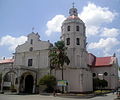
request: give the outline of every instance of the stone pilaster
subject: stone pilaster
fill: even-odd
[[[1,94],[3,91],[4,79],[3,75],[2,74],[2,78],[1,87]]]

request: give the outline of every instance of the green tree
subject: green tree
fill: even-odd
[[[102,81],[100,82],[101,84],[101,88],[103,89],[108,86],[108,82],[104,79],[99,81]]]
[[[52,48],[51,47],[49,58],[50,56],[50,62],[51,68],[57,69],[57,68],[61,69],[62,73],[62,80],[64,80],[63,70],[64,68],[63,67],[66,62],[67,66],[70,62],[69,58],[68,58],[66,50],[68,49],[65,47],[64,41],[57,41]],[[62,87],[62,91],[63,93],[63,89]]]
[[[94,90],[97,89],[101,89],[101,90],[108,86],[108,83],[105,79],[101,80],[98,78],[94,78],[93,81],[93,86]]]
[[[52,69],[56,69],[55,70],[59,68],[58,65],[59,67],[58,63],[59,64],[58,60],[59,62],[58,55],[56,49],[56,47],[51,47],[49,56],[50,60],[50,74],[52,70]]]
[[[50,50],[49,59],[50,57],[50,65],[51,69],[62,69],[62,74],[63,72],[63,66],[65,62],[67,65],[71,62],[70,61],[67,55],[66,51],[67,49],[64,44],[64,41],[59,41],[55,43],[55,44]],[[62,75],[62,81],[63,79],[63,73]]]
[[[50,62],[51,68],[58,69],[58,68],[61,69],[62,73],[62,80],[64,80],[63,70],[64,68],[63,67],[66,62],[67,66],[70,62],[69,58],[68,58],[66,50],[67,50],[67,47],[65,47],[64,41],[57,41],[52,48],[51,47],[49,58],[50,56]],[[63,86],[62,88],[62,93],[63,91]]]
[[[98,78],[94,78],[93,81],[93,88],[94,90],[99,89],[100,83],[100,79]]]
[[[45,89],[46,92],[53,92],[54,88],[56,85],[56,78],[54,76],[50,75],[46,75],[42,77],[39,81],[39,85],[44,85],[48,88]]]

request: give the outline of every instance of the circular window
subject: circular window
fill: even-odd
[[[93,77],[97,76],[96,75],[96,73],[93,73]]]
[[[106,72],[105,71],[104,76],[107,76],[109,74]]]

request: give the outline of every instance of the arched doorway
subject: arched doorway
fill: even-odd
[[[33,80],[34,82],[33,77],[32,75],[27,75],[25,79],[25,92],[28,93],[32,93],[33,89]]]
[[[15,89],[16,84],[16,80],[15,80],[17,77],[16,73],[13,71],[8,71],[8,72],[4,74],[3,79],[3,90],[7,90],[5,91],[9,90],[16,91],[16,87]]]

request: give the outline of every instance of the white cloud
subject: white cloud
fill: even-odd
[[[117,52],[120,53],[120,49],[117,49]]]
[[[3,59],[2,55],[1,57],[0,55],[0,60]]]
[[[4,58],[7,59],[12,59],[12,57],[8,57],[2,56],[1,58],[0,56],[0,60],[3,60]]]
[[[103,38],[102,38],[97,42],[90,43],[88,46],[88,49],[97,49],[99,52],[101,49],[105,57],[106,56],[110,56],[112,52],[113,50],[114,52],[114,47],[118,45],[119,43],[120,45],[120,41],[118,41],[116,37],[118,36],[120,31],[118,29],[114,28],[107,28],[103,27],[103,24],[106,23],[110,23],[114,20],[118,13],[111,11],[108,7],[104,7],[98,6],[93,3],[88,3],[88,5],[84,7],[83,8],[82,12],[79,15],[79,16],[83,21],[84,23],[85,21],[86,28],[86,32],[87,36],[91,36],[98,35],[98,37],[101,36],[105,37]]]
[[[114,28],[108,29],[110,28],[104,28],[103,30],[103,34],[102,32],[101,36],[108,37],[116,37],[120,34],[118,29]]]
[[[91,35],[95,35],[99,33],[100,29],[100,27],[98,26],[87,26],[86,29],[86,34],[87,36]]]
[[[109,54],[106,50],[102,52],[105,54],[103,55],[104,57],[109,56],[111,56],[110,52]]]
[[[17,46],[18,45],[23,44],[27,39],[27,37],[25,36],[15,37],[9,36],[11,35],[7,35],[5,36],[0,39],[0,46],[8,46],[10,51],[14,51]]]
[[[90,43],[88,47],[90,49],[96,49],[105,48],[110,49],[115,46],[119,44],[120,44],[120,42],[115,38],[111,38],[103,39],[103,38],[98,41],[100,42]]]
[[[96,5],[93,3],[88,3],[88,5],[84,7],[82,13],[80,14],[80,18],[86,23],[89,25],[96,25],[94,26],[102,24],[104,22],[112,22],[115,17],[117,13],[112,12],[108,9],[110,8],[105,7],[101,7]]]
[[[99,42],[90,43],[88,46],[88,49],[102,49],[104,54],[104,56],[106,56],[110,55],[110,53],[111,49],[120,44],[120,40],[119,42],[116,38],[111,38],[103,39],[103,38],[99,40]]]
[[[86,32],[87,36],[95,35],[99,33],[101,29],[101,24],[105,23],[112,22],[117,14],[118,13],[110,11],[108,7],[102,7],[98,6],[93,3],[88,3],[88,5],[84,7],[83,8],[82,12],[79,14],[78,14],[81,19],[85,22],[86,28]],[[48,21],[46,25],[47,27],[47,29],[45,33],[48,35],[46,36],[49,36],[55,32],[61,32],[61,26],[62,22],[66,19],[64,15],[56,15],[56,16],[52,18],[52,19]]]
[[[98,34],[101,27],[100,26],[104,23],[112,22],[117,14],[116,12],[113,12],[108,9],[110,8],[105,7],[101,7],[96,5],[93,3],[88,3],[88,5],[82,8],[84,9],[82,11],[79,15],[79,17],[85,22],[86,26],[86,32],[87,36],[94,35]],[[92,32],[90,31],[93,30]]]
[[[56,16],[52,18],[52,19],[48,21],[46,25],[48,29],[47,30],[45,33],[48,35],[46,36],[50,36],[52,33],[57,32],[61,32],[61,27],[62,23],[65,19],[65,16],[63,15],[56,15]]]

